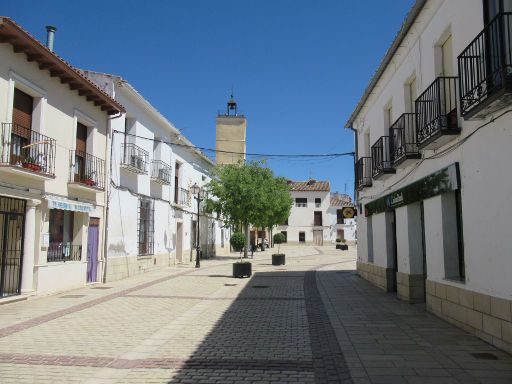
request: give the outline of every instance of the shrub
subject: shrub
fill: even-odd
[[[336,241],[336,243],[340,243],[342,240],[339,238],[337,238]]]
[[[244,234],[240,232],[234,232],[230,239],[230,243],[234,250],[238,252],[242,251],[244,249],[246,242],[246,238]]]
[[[273,238],[275,244],[278,244],[278,253],[279,255],[280,244],[285,242],[286,238],[285,238],[284,234],[280,233],[276,233]]]

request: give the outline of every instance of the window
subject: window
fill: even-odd
[[[295,202],[296,207],[307,207],[307,198],[297,198],[296,197]]]
[[[177,204],[178,204],[179,200],[179,179],[180,163],[176,162],[175,165],[175,176],[174,195],[174,203]]]
[[[152,255],[154,252],[154,205],[153,200],[144,198],[140,198],[139,201],[138,224],[138,255]]]
[[[320,208],[321,206],[321,198],[315,198],[315,206],[316,208]]]
[[[49,244],[47,252],[47,261],[50,262],[66,261],[71,260],[81,260],[81,245],[73,245],[74,232],[74,212],[65,210],[54,209],[50,209],[49,224]]]
[[[314,214],[314,226],[322,226],[322,212],[320,211],[315,211]]]
[[[299,232],[299,242],[305,242],[305,232]]]
[[[337,224],[344,224],[343,210],[341,209],[337,209],[336,213],[337,217]]]
[[[196,220],[192,220],[191,223],[191,248],[194,249],[196,248],[197,238],[197,222]]]
[[[284,241],[286,244],[287,240],[287,231],[281,231],[281,235],[282,233],[284,237]]]
[[[373,233],[372,216],[368,216],[370,217],[367,217],[367,226],[366,230],[367,234],[367,256],[369,264],[374,262],[373,241]]]

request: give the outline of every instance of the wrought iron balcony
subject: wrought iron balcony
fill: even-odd
[[[372,160],[372,175],[374,179],[385,178],[390,175],[396,173],[396,172],[391,161],[390,150],[390,136],[381,136],[375,143],[371,148]]]
[[[82,151],[74,150],[70,150],[70,162],[71,166],[69,183],[78,184],[87,187],[104,190],[105,186],[104,160]]]
[[[56,144],[55,140],[30,129],[14,123],[2,123],[1,146],[1,164],[19,167],[31,172],[53,177],[55,173],[55,166]]]
[[[172,172],[171,166],[160,160],[153,160],[151,164],[151,180],[163,184],[171,184],[171,180]]]
[[[416,120],[417,116],[416,113],[403,113],[390,128],[390,153],[392,165],[396,167],[400,165],[404,166],[416,159],[420,159],[421,157],[416,141]]]
[[[470,44],[466,47],[458,57],[458,61],[460,92],[460,102],[461,114],[465,119],[482,118],[491,113],[512,103],[512,13],[500,13],[488,23]]]
[[[122,146],[122,166],[136,173],[141,174],[147,174],[147,167],[149,160],[149,153],[142,148],[132,143],[123,143]]]
[[[80,261],[82,254],[82,245],[74,245],[70,243],[50,243],[47,250],[47,262],[76,261]]]
[[[458,135],[460,132],[458,121],[456,97],[457,77],[438,77],[415,101],[417,117],[416,127],[417,131],[417,144],[420,149],[437,149],[452,139],[454,135]]]
[[[359,191],[365,187],[368,187],[372,185],[372,170],[371,172],[372,162],[371,157],[361,157],[355,164],[355,173],[356,187]]]

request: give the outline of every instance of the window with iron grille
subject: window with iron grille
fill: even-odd
[[[154,252],[154,203],[152,199],[143,198],[139,198],[138,221],[138,252],[139,256],[148,255],[152,255]]]
[[[344,224],[343,210],[341,209],[337,209],[336,214],[337,212],[337,224]]]
[[[296,197],[295,202],[296,207],[307,207],[307,198],[297,198]]]

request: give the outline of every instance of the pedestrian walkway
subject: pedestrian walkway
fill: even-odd
[[[0,306],[0,383],[241,383],[512,383],[512,358],[505,353],[427,313],[421,305],[409,305],[397,300],[393,294],[384,293],[357,276],[355,272],[355,250],[339,251],[332,245],[321,247],[281,247],[287,256],[286,266],[271,266],[271,250],[255,253],[251,279],[232,279],[231,273],[232,256],[203,261],[200,270],[189,266],[180,266],[151,272],[121,281],[41,298]]]

